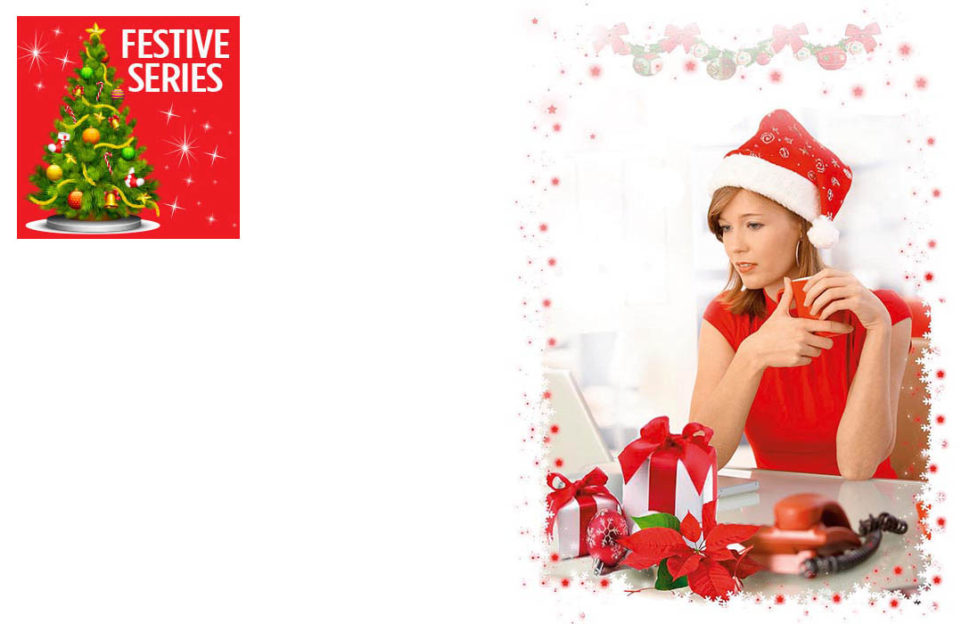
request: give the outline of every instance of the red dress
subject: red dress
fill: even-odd
[[[768,367],[764,372],[746,422],[745,433],[754,454],[758,468],[800,472],[840,475],[836,457],[836,433],[846,404],[849,386],[855,374],[867,332],[852,312],[845,309],[843,321],[855,327],[853,332],[831,338],[834,342],[832,349],[825,350],[808,365],[793,367]],[[747,314],[733,315],[721,301],[722,293],[708,305],[703,317],[725,337],[735,352],[746,337],[755,332],[765,322],[758,318],[751,320]],[[892,325],[910,316],[910,308],[895,292],[888,290],[873,290],[889,312]],[[873,476],[877,478],[897,478],[888,458],[881,463]],[[768,315],[778,305],[765,293]]]

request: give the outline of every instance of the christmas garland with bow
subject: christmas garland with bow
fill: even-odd
[[[780,25],[773,27],[772,37],[762,40],[751,46],[741,47],[735,50],[712,45],[701,38],[698,26],[694,22],[681,29],[673,24],[666,27],[665,36],[655,43],[639,44],[627,42],[623,38],[628,32],[627,25],[620,23],[609,29],[599,26],[594,41],[594,49],[597,54],[606,46],[610,46],[615,54],[633,56],[633,68],[639,75],[650,76],[662,71],[663,63],[660,54],[669,53],[680,47],[695,58],[705,61],[708,75],[714,79],[725,80],[735,75],[737,67],[746,67],[754,64],[767,65],[777,53],[789,48],[796,59],[803,61],[815,56],[820,66],[827,70],[841,69],[845,64],[848,56],[871,52],[878,46],[875,37],[881,33],[879,25],[874,22],[862,29],[852,24],[847,25],[844,37],[834,44],[820,45],[806,41],[802,36],[808,34],[807,28],[802,22],[790,28]]]

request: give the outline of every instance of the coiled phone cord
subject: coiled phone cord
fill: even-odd
[[[883,531],[899,534],[904,534],[908,527],[906,522],[895,517],[887,512],[883,512],[877,517],[870,515],[868,519],[861,520],[859,526],[859,535],[865,538],[862,546],[837,555],[820,556],[808,559],[801,564],[799,574],[807,578],[813,578],[820,574],[826,574],[838,572],[850,569],[863,562],[876,551],[880,544]]]

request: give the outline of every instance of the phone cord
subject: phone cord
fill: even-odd
[[[805,560],[800,567],[799,574],[806,578],[813,578],[820,574],[826,574],[838,572],[850,569],[866,560],[876,551],[880,544],[883,531],[899,534],[904,534],[907,530],[907,523],[884,511],[877,517],[870,515],[868,519],[860,521],[859,534],[866,539],[861,546],[837,555],[818,556]]]

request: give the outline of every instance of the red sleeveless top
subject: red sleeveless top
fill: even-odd
[[[836,457],[836,433],[846,404],[849,387],[857,368],[867,332],[852,312],[845,309],[843,322],[854,326],[854,332],[832,338],[834,342],[832,349],[825,350],[808,365],[793,367],[768,367],[763,374],[745,425],[745,434],[754,454],[758,468],[777,470],[840,475]],[[765,320],[732,314],[721,300],[722,294],[714,298],[705,310],[703,317],[725,337],[735,352],[745,338],[759,329]],[[892,290],[873,290],[887,309],[893,324],[911,316],[909,306]],[[888,458],[881,463],[873,476],[877,478],[898,478]],[[765,293],[768,316],[778,304]]]

